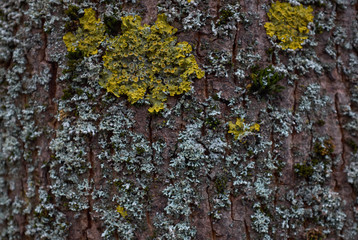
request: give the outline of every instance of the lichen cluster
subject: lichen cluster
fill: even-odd
[[[134,103],[144,98],[150,102],[152,106],[147,110],[150,112],[158,112],[163,108],[168,95],[172,96],[181,94],[191,89],[191,77],[195,76],[200,79],[204,76],[204,72],[200,70],[193,55],[191,54],[192,48],[187,42],[181,42],[177,43],[177,38],[173,36],[176,30],[166,22],[166,18],[164,14],[160,14],[153,26],[141,25],[141,18],[137,16],[122,17],[122,34],[118,37],[109,40],[109,46],[103,58],[104,62],[104,81],[100,84],[117,96],[124,94],[128,96],[129,102]]]
[[[310,6],[306,8],[301,4],[294,6],[289,3],[277,1],[271,5],[271,8],[267,14],[270,21],[265,23],[265,27],[267,35],[271,37],[276,37],[280,42],[279,44],[282,49],[291,49],[293,50],[302,48],[302,45],[308,37],[309,30],[308,25],[309,23],[313,22],[313,17],[312,13],[313,9]]]
[[[141,25],[141,18],[138,16],[127,16],[122,18],[121,35],[112,37],[105,36],[105,26],[100,19],[96,19],[94,10],[90,8],[85,10],[84,16],[79,19],[81,26],[75,33],[69,32],[63,38],[69,52],[73,52],[82,51],[86,57],[96,54],[100,45],[105,39],[107,47],[103,59],[103,64],[104,68],[100,85],[118,97],[125,94],[132,105],[133,104],[143,99],[153,105],[147,110],[150,112],[158,112],[163,109],[168,95],[172,96],[181,94],[191,90],[191,83],[193,78],[203,78],[204,72],[199,68],[194,56],[191,54],[192,50],[191,46],[186,42],[177,42],[177,38],[174,35],[177,30],[166,22],[166,18],[164,14],[159,14],[157,20],[153,26],[145,25]]]

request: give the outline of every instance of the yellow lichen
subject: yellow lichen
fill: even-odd
[[[68,52],[82,51],[84,55],[88,57],[88,56],[96,54],[98,50],[99,45],[105,40],[105,27],[101,20],[96,18],[96,13],[92,8],[84,9],[84,17],[79,18],[80,26],[75,33],[69,32],[64,35],[63,40],[65,42]]]
[[[177,43],[177,38],[173,35],[177,30],[168,24],[164,14],[159,14],[154,26],[142,25],[140,16],[127,16],[122,18],[122,34],[108,40],[109,46],[103,58],[104,63],[103,80],[100,84],[116,96],[127,95],[128,99],[132,104],[144,98],[153,105],[147,110],[150,112],[158,112],[163,108],[168,95],[172,96],[184,93],[191,89],[191,77],[203,78],[204,72],[200,70],[194,57],[191,53],[192,49],[190,45],[186,42],[181,42]]]
[[[126,213],[128,212],[124,210],[124,208],[119,205],[118,205],[116,209],[117,212],[121,214],[120,215],[124,218],[129,214]]]
[[[302,48],[301,44],[303,44],[304,40],[308,38],[309,29],[308,28],[308,24],[313,21],[313,17],[312,13],[313,9],[309,6],[306,8],[301,5],[293,6],[289,3],[277,1],[271,5],[271,8],[267,14],[270,21],[265,24],[266,34],[271,37],[276,36],[282,49],[294,49]]]
[[[95,11],[90,8],[84,10],[84,16],[79,19],[80,26],[75,33],[70,32],[65,35],[63,39],[69,52],[74,52],[81,51],[85,57],[96,54],[101,43],[106,39],[108,47],[103,57],[103,77],[100,82],[100,85],[116,96],[125,95],[132,104],[144,99],[152,105],[148,110],[150,112],[158,112],[163,109],[168,95],[172,96],[188,92],[191,88],[192,79],[195,77],[200,79],[204,76],[204,72],[199,68],[194,56],[191,54],[192,49],[188,42],[177,42],[177,38],[174,35],[178,30],[168,24],[164,14],[159,14],[157,20],[153,26],[145,25],[141,25],[141,18],[138,16],[130,16],[122,17],[121,35],[112,37],[105,34],[105,27],[101,20],[95,17]]]
[[[234,136],[236,141],[237,140],[241,140],[245,137],[249,135],[253,135],[255,131],[260,131],[260,125],[256,123],[250,124],[246,124],[244,119],[240,118],[237,118],[236,123],[229,122],[229,129],[228,133],[232,133]]]

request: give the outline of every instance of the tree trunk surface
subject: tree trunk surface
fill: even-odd
[[[195,0],[1,0],[0,8],[0,239],[166,239],[230,240],[283,239],[358,239],[358,4],[356,0],[291,0],[290,6],[312,7],[313,22],[309,23],[307,38],[297,50],[283,49],[278,38],[268,36],[265,28],[273,1]],[[179,30],[174,34],[178,42],[188,42],[198,65],[205,73],[204,77],[193,78],[191,90],[184,94],[167,97],[164,109],[157,113],[148,112],[149,104],[144,100],[132,105],[125,94],[117,97],[100,85],[105,71],[102,57],[109,49],[104,40],[96,54],[74,58],[69,55],[63,38],[67,32],[77,33],[82,26],[83,11],[91,8],[96,11],[96,18],[106,22],[107,29],[119,30],[111,36],[107,31],[106,39],[122,34],[121,19],[129,15],[141,17],[142,25],[153,26],[159,14],[165,13],[169,24]],[[259,89],[254,90],[254,79],[262,80]],[[118,20],[109,27],[109,19]],[[280,79],[277,83],[268,82],[274,78]],[[231,129],[236,126],[236,135]]]

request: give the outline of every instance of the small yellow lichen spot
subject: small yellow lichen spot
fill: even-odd
[[[119,205],[118,205],[116,209],[117,212],[121,214],[120,215],[124,218],[129,214],[126,213],[128,212],[124,210],[124,208]]]
[[[265,23],[265,27],[267,35],[271,37],[276,36],[282,49],[294,49],[302,48],[303,41],[308,38],[309,31],[308,26],[309,23],[313,22],[312,7],[309,6],[306,8],[301,5],[293,6],[289,3],[277,1],[271,5],[271,8],[267,14],[270,21]]]
[[[70,114],[64,111],[66,110],[61,109],[59,112],[59,120],[61,121],[66,118],[66,117]]]
[[[260,125],[256,123],[249,125],[251,124],[246,124],[244,119],[238,117],[235,124],[230,121],[228,124],[229,125],[229,129],[228,133],[230,133],[234,135],[235,140],[240,140],[240,141],[245,137],[249,135],[253,135],[254,133],[254,131],[259,131],[260,129]]]
[[[251,126],[250,125],[250,130],[253,131],[260,131],[260,125],[256,123],[254,124]]]

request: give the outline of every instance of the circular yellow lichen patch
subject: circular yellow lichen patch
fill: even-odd
[[[270,21],[266,23],[264,27],[265,27],[267,35],[271,37],[276,36],[282,49],[294,49],[302,48],[301,44],[303,44],[304,40],[308,38],[309,29],[308,28],[308,24],[313,21],[313,17],[312,13],[313,9],[309,6],[306,8],[301,5],[293,6],[289,3],[281,2],[277,1],[271,5],[271,8],[267,14]]]
[[[144,98],[153,105],[147,110],[150,112],[158,112],[163,108],[168,95],[172,96],[184,93],[191,89],[191,77],[203,78],[204,73],[199,67],[194,57],[191,53],[192,49],[190,45],[186,42],[177,42],[177,38],[173,35],[177,30],[166,22],[165,14],[160,14],[153,26],[145,25],[141,25],[141,18],[138,16],[127,16],[122,18],[122,34],[108,40],[109,46],[103,58],[104,63],[103,80],[100,84],[110,92],[117,96],[126,95],[132,104]]]

